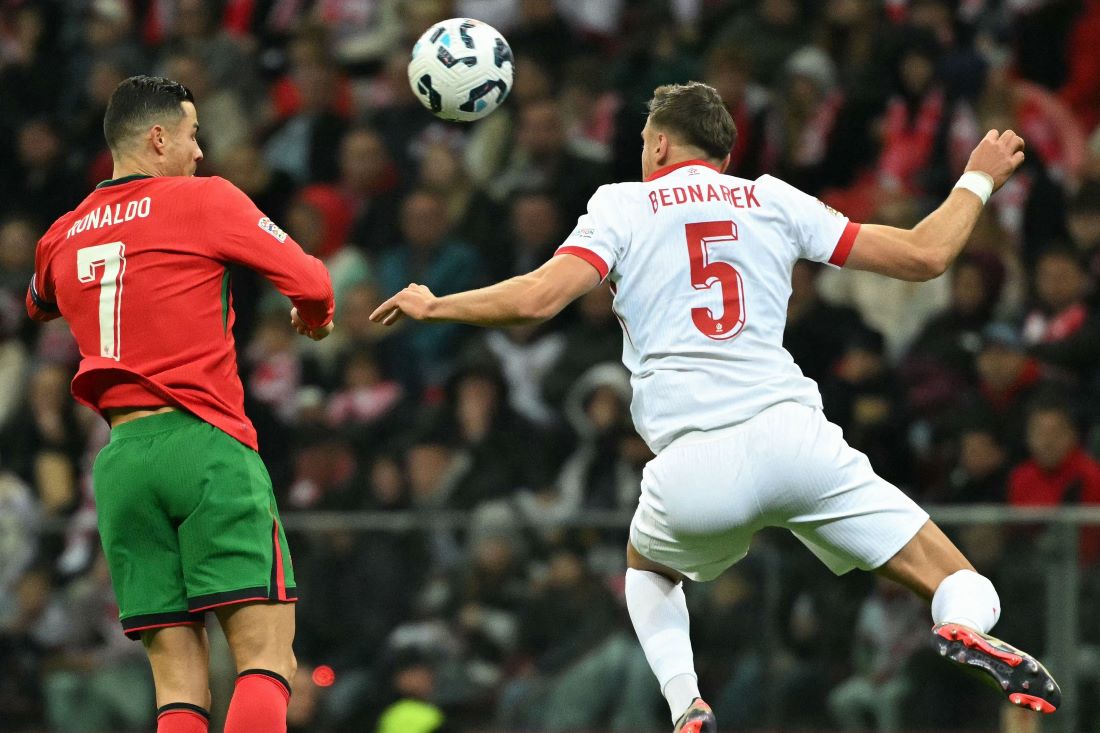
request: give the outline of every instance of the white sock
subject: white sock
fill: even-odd
[[[668,702],[673,722],[677,720],[699,694],[689,634],[689,616],[682,584],[673,582],[656,573],[632,569],[626,571],[625,596],[630,617],[646,657]]]
[[[960,570],[944,579],[935,592],[931,603],[932,616],[935,624],[948,622],[957,623],[984,633],[988,632],[995,624],[1000,616],[1001,606],[998,594],[992,583],[985,577],[971,570]]]

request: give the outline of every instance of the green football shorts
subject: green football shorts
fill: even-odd
[[[110,442],[96,457],[93,475],[99,530],[119,607],[121,624],[129,638],[138,639],[144,630],[203,622],[203,612],[220,606],[257,601],[293,602],[297,598],[290,555],[276,506],[269,475],[257,453],[220,430],[187,413],[175,411],[139,418],[113,428]]]

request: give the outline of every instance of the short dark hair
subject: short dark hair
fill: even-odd
[[[736,142],[737,134],[734,122],[724,102],[714,88],[701,82],[689,82],[685,84],[664,85],[656,88],[653,96],[648,105],[650,121],[652,125],[677,134],[686,143],[702,149],[709,157],[721,160],[728,155]]]
[[[106,142],[112,151],[116,151],[125,142],[143,131],[150,125],[167,118],[178,119],[183,116],[182,102],[194,102],[194,96],[188,88],[177,82],[164,78],[141,75],[127,78],[118,85],[110,98],[104,118],[103,126]]]

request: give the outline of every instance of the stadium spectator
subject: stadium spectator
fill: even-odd
[[[117,622],[117,609],[111,587],[105,559],[99,554],[90,571],[54,592],[34,625],[33,636],[47,651],[46,670],[43,685],[47,721],[57,733],[106,730],[143,731],[154,696],[152,680],[142,649],[126,638]]]
[[[737,138],[731,154],[730,171],[741,177],[753,179],[765,172],[762,161],[766,155],[766,133],[770,108],[769,92],[761,85],[754,83],[751,71],[751,63],[746,54],[735,47],[719,45],[712,48],[707,54],[703,72],[705,81],[716,89],[726,103],[737,129]]]
[[[624,332],[611,307],[612,293],[610,287],[599,287],[584,295],[573,308],[576,315],[575,321],[565,332],[565,342],[560,358],[554,368],[544,379],[542,391],[547,401],[558,409],[562,406],[570,389],[577,379],[595,365],[620,360]]]
[[[1100,504],[1100,463],[1086,453],[1080,441],[1078,430],[1068,404],[1056,399],[1040,399],[1033,404],[1027,416],[1027,443],[1030,457],[1015,467],[1009,478],[1007,499],[1012,506],[1044,506]],[[1100,559],[1100,529],[1089,529],[1082,532],[1079,560],[1085,567]]]
[[[503,169],[489,185],[489,192],[497,202],[504,202],[520,191],[537,188],[551,192],[562,205],[563,211],[567,217],[577,216],[585,210],[586,197],[583,192],[593,190],[607,179],[603,167],[596,161],[586,158],[569,143],[559,103],[553,100],[531,101],[520,110],[513,154]]]
[[[927,413],[938,413],[950,406],[959,389],[975,383],[974,360],[981,343],[981,331],[993,318],[1000,300],[1006,275],[1004,266],[995,255],[985,252],[966,252],[958,259],[949,274],[951,286],[951,302],[943,312],[930,318],[915,339],[904,360],[902,369],[907,382],[907,400],[917,410]]]
[[[1067,208],[1067,229],[1074,247],[1085,263],[1089,279],[1090,301],[1094,307],[1100,297],[1100,180],[1090,180],[1083,184],[1071,200]]]
[[[537,454],[525,450],[524,446],[542,443],[546,436],[509,406],[506,383],[495,367],[472,364],[461,368],[447,384],[445,401],[435,423],[436,430],[449,437],[459,459],[448,473],[448,489],[444,504],[450,509],[472,509],[489,501],[508,498],[522,488],[540,488],[549,482],[548,464],[550,456],[541,451]]]
[[[427,284],[437,292],[455,292],[478,284],[484,278],[482,261],[472,246],[450,235],[452,225],[447,216],[446,201],[438,194],[420,188],[410,193],[402,203],[399,222],[401,243],[386,250],[378,257],[376,282],[380,290],[390,291],[413,281]],[[443,358],[455,347],[463,328],[454,326],[427,326],[416,324],[387,339],[387,348],[398,348],[408,354],[407,370],[403,377],[407,384],[421,383],[438,384],[444,379],[448,370]]]
[[[349,245],[348,237],[351,229],[353,211],[348,207],[346,199],[336,187],[323,184],[315,184],[302,187],[291,203],[286,216],[286,227],[289,234],[300,243],[304,251],[321,259],[330,273],[337,298],[342,298],[350,288],[368,281],[371,275],[369,262],[362,251]]]
[[[179,0],[171,7],[155,2],[145,18],[144,34],[147,41],[153,44],[163,44],[163,50],[169,54],[183,52],[197,55],[215,88],[232,88],[249,100],[256,98],[256,79],[251,58],[242,44],[231,36],[219,14],[222,4],[217,0]]]
[[[751,59],[753,75],[767,85],[777,81],[784,62],[809,40],[801,4],[793,0],[757,0],[751,9],[742,10],[729,24],[718,33],[716,44],[743,49]],[[750,3],[742,3],[743,8]]]
[[[874,593],[865,600],[860,610],[854,631],[854,664],[856,675],[844,681],[829,693],[829,708],[843,731],[867,730],[866,716],[872,720],[871,729],[891,733],[903,729],[904,699],[911,686],[903,668],[909,656],[924,645],[925,626],[923,605],[902,587],[884,578],[876,578]]]
[[[344,197],[353,217],[348,236],[351,244],[367,253],[377,253],[394,242],[396,238],[396,214],[400,203],[399,195],[401,180],[398,171],[382,138],[369,127],[352,127],[344,136],[340,143],[339,162],[340,178],[336,185]]]
[[[272,88],[270,104],[274,128],[265,145],[265,158],[270,165],[287,173],[300,185],[315,182],[332,182],[338,178],[337,148],[330,142],[342,138],[352,111],[348,82],[331,59],[324,34],[316,29],[306,29],[291,43],[289,72]]]
[[[821,384],[830,376],[851,335],[866,328],[855,310],[847,306],[833,305],[822,299],[817,289],[818,278],[822,268],[815,263],[803,260],[796,263],[792,277],[792,293],[788,303],[787,326],[784,332],[784,348],[789,352],[804,374]]]
[[[39,116],[28,120],[18,127],[16,138],[14,169],[11,177],[0,184],[6,207],[9,211],[20,211],[30,215],[36,220],[47,221],[52,219],[58,211],[69,211],[77,202],[80,195],[80,183],[67,161],[60,122],[44,116]]]
[[[621,610],[599,578],[593,575],[575,550],[560,546],[551,555],[545,580],[535,583],[521,626],[519,650],[530,673],[512,681],[502,693],[496,723],[505,730],[585,731],[599,726],[616,732],[657,729],[659,720],[652,704],[653,682],[647,678],[644,658],[616,620]]]
[[[845,437],[849,444],[867,455],[879,474],[896,485],[903,486],[909,484],[910,470],[906,441],[908,422],[900,386],[888,366],[884,352],[885,344],[882,335],[869,329],[850,333],[830,377],[820,385],[824,408],[833,420],[844,429]]]
[[[630,425],[629,413],[630,393],[629,376],[618,363],[611,362],[595,365],[577,379],[562,409],[579,439],[578,445],[562,465],[552,491],[526,493],[520,497],[521,504],[532,518],[549,514],[562,518],[581,517],[586,510],[630,509],[635,503],[639,492],[642,465],[652,456],[644,442],[640,444]]]
[[[168,57],[165,66],[165,76],[177,80],[189,88],[197,99],[202,99],[202,125],[211,130],[212,134],[201,136],[204,155],[216,170],[226,155],[232,150],[247,143],[253,136],[252,115],[239,91],[231,86],[213,86],[200,56],[196,53],[179,52]]]
[[[1017,331],[1013,326],[1003,323],[993,323],[983,329],[981,346],[976,361],[978,384],[975,394],[959,408],[961,412],[968,412],[986,416],[999,426],[1000,436],[1013,458],[1021,456],[1025,448],[1024,426],[1027,404],[1038,389],[1044,377],[1044,373],[1038,361],[1028,355]]]
[[[1089,310],[1087,302],[1088,275],[1077,252],[1068,247],[1057,247],[1046,250],[1036,262],[1035,279],[1036,305],[1026,316],[1022,325],[1022,338],[1032,354],[1046,365],[1062,370],[1080,380],[1087,380],[1100,362],[1100,324]]]
[[[963,503],[1003,503],[1006,497],[1009,467],[1007,451],[992,427],[976,423],[959,431],[958,440],[959,446],[957,464],[948,477],[949,483],[946,491],[942,497],[944,501]]]

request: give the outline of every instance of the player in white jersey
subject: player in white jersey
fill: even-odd
[[[1023,161],[1023,141],[1011,131],[990,131],[974,150],[959,183],[942,205],[911,230],[856,223],[771,175],[751,181],[724,174],[737,131],[723,102],[711,87],[695,82],[657,88],[643,132],[642,181],[600,187],[555,257],[535,271],[485,288],[438,298],[416,283],[381,304],[371,318],[390,325],[402,317],[501,326],[544,321],[599,283],[609,280],[624,333],[623,361],[631,373],[633,422],[656,456],[644,469],[640,502],[630,529],[626,591],[628,610],[642,646],[667,700],[677,733],[714,733],[717,723],[698,691],[681,580],[709,581],[745,555],[753,532],[768,525],[788,528],[837,574],[856,568],[875,571],[905,585],[931,602],[934,642],[948,659],[986,672],[1014,704],[1050,713],[1061,703],[1057,683],[1034,658],[986,634],[1001,614],[998,593],[915,503],[873,472],[866,457],[846,444],[838,427],[825,420],[816,384],[804,377],[782,345],[793,265],[800,258],[914,281],[941,276],[963,248],[985,203]]]

